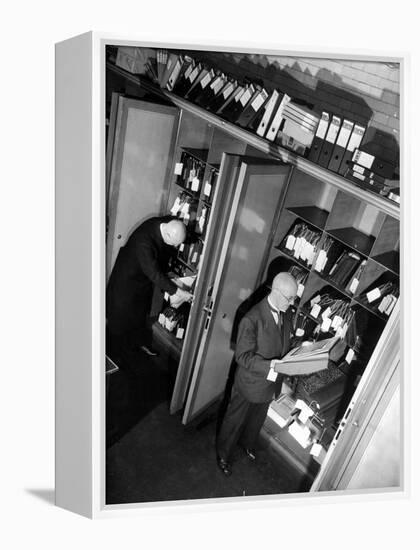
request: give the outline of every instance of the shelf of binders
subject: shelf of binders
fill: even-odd
[[[389,215],[399,219],[399,205],[379,195],[372,193],[368,190],[356,186],[341,175],[325,168],[287,149],[281,145],[269,141],[250,131],[228,121],[200,106],[186,99],[159,87],[146,77],[130,73],[108,61],[106,67],[114,72],[122,75],[128,80],[136,84],[145,91],[159,97],[165,97],[181,109],[183,113],[188,113],[209,124],[214,128],[220,129],[228,133],[233,137],[267,154],[273,158],[277,158],[298,168],[301,172],[328,183],[352,196],[359,197],[368,204],[376,206]]]

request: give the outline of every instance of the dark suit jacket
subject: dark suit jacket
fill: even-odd
[[[268,303],[267,298],[265,298],[251,309],[242,319],[239,325],[235,356],[238,365],[235,380],[235,385],[242,395],[250,402],[259,403],[270,401],[273,397],[275,392],[281,387],[282,377],[278,375],[276,382],[271,382],[266,379],[272,359],[282,357],[289,351],[292,332],[292,313],[290,309],[281,315],[282,319],[282,329],[277,325],[274,319]]]
[[[130,236],[125,246],[120,249],[107,288],[106,305],[108,326],[112,332],[117,333],[135,329],[143,324],[149,312],[154,286],[173,295],[178,287],[167,276],[170,258],[176,254],[176,249],[168,245],[163,241],[160,231],[160,224],[170,221],[174,217],[166,216],[150,218],[140,225]]]

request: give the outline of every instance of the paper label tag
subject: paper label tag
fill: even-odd
[[[368,153],[358,150],[356,150],[353,155],[352,161],[358,163],[358,164],[367,168],[371,168],[376,157]]]
[[[189,77],[191,84],[194,80],[198,75],[200,68],[200,67],[198,64],[190,74]]]
[[[160,313],[158,318],[158,322],[163,326],[165,325],[165,319],[166,319],[164,315],[162,314],[164,313]]]
[[[331,318],[327,317],[326,316],[323,320],[321,327],[321,330],[324,332],[328,332],[330,328],[332,322]]]
[[[363,167],[356,164],[354,164],[353,167],[353,171],[363,175],[365,170]]]
[[[346,358],[345,356],[345,361],[349,364],[351,363],[353,359],[355,354],[353,349],[351,348],[350,348],[347,353]]]
[[[335,315],[332,321],[332,328],[336,329],[341,326],[343,322],[343,318],[337,315]]]
[[[350,293],[354,294],[356,291],[359,284],[359,280],[355,277],[352,281],[349,289]]]
[[[191,190],[193,191],[197,191],[199,188],[200,181],[199,178],[195,177],[194,177],[191,184]]]
[[[366,297],[369,303],[370,303],[378,299],[381,295],[379,288],[375,288],[366,294]]]
[[[319,272],[322,271],[327,259],[327,255],[325,251],[326,250],[320,250],[320,251],[317,257],[315,268],[315,270]]]
[[[174,173],[176,175],[181,175],[183,170],[183,163],[177,163],[175,164]]]
[[[316,304],[321,300],[321,296],[319,294],[317,295],[312,299],[311,298],[310,304],[312,308],[315,304]]]
[[[193,254],[191,262],[193,263],[191,264],[195,264],[197,260],[198,254],[195,250],[195,252]]]
[[[328,306],[322,314],[322,316],[321,314],[322,319],[329,318],[331,313],[331,307]]]
[[[181,202],[179,197],[177,197],[174,203],[174,204],[171,209],[171,214],[176,215],[178,212],[181,205]]]
[[[293,250],[296,240],[296,237],[292,235],[289,235],[287,238],[285,247],[290,250]]]
[[[212,186],[206,180],[204,187],[204,196],[205,194],[208,198],[211,194]]]
[[[271,366],[266,379],[270,381],[275,382],[277,378],[278,374]]]
[[[181,245],[179,247],[179,251],[183,252],[182,251],[184,250],[185,246],[184,242],[183,244],[182,242]]]
[[[181,328],[181,327],[177,329],[176,336],[177,339],[182,339],[184,335],[184,328]]]
[[[310,314],[315,318],[317,318],[321,310],[321,306],[320,308],[319,304],[315,304],[312,308]]]
[[[303,284],[300,283],[298,284],[297,295],[299,298],[302,297],[305,287]]]
[[[164,295],[164,299],[165,301],[169,301],[169,296],[170,296],[168,292],[165,292]]]
[[[305,333],[305,332],[302,328],[298,328],[295,333],[297,337],[300,337],[304,335]]]
[[[230,83],[223,93],[223,97],[225,100],[229,96],[233,89],[233,85],[234,84]]]
[[[315,457],[319,457],[320,454],[322,450],[322,446],[318,443],[314,443],[311,448],[310,450],[310,454]]]

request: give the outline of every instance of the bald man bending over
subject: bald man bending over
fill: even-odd
[[[235,355],[237,369],[231,397],[217,440],[217,462],[219,467],[226,476],[231,475],[231,456],[238,441],[250,460],[256,460],[255,449],[259,433],[266,417],[269,405],[274,396],[281,391],[282,375],[278,376],[275,383],[267,380],[272,360],[281,358],[289,351],[292,332],[292,313],[289,307],[296,297],[297,291],[297,282],[288,272],[281,272],[274,278],[270,294],[255,306],[244,316],[239,324]]]
[[[154,286],[158,287],[163,292],[168,292],[175,307],[192,298],[191,294],[179,288],[167,275],[170,259],[176,255],[176,249],[186,239],[186,229],[182,220],[167,216],[148,219],[132,233],[124,247],[121,248],[111,274],[107,288],[106,304],[108,336],[108,351],[115,360],[119,360],[126,350],[135,351],[140,348],[148,355],[157,355],[151,344],[152,337],[147,321],[150,311]]]

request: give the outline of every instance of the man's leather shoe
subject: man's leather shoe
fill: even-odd
[[[225,476],[230,476],[232,473],[231,467],[229,463],[225,460],[224,459],[219,457],[218,459],[217,457],[217,462],[218,466]]]
[[[158,352],[153,348],[149,345],[142,345],[140,348],[141,350],[149,356],[158,356]]]
[[[255,450],[250,448],[244,448],[246,455],[250,461],[255,461],[257,457],[256,456]]]

